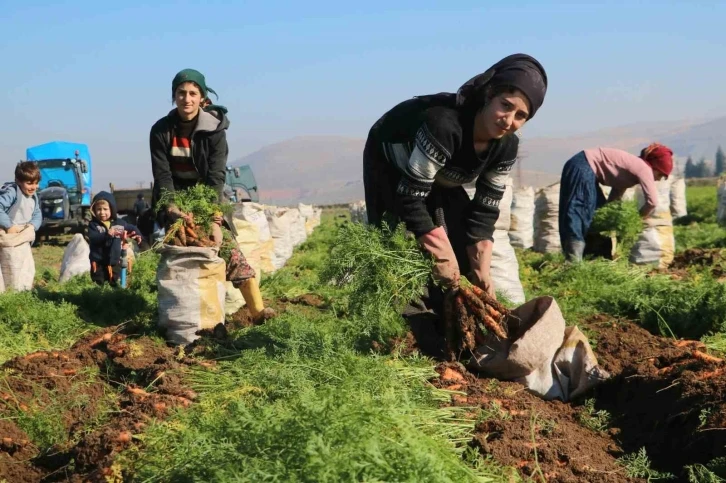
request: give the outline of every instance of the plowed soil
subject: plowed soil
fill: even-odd
[[[726,456],[726,363],[703,356],[705,348],[696,341],[675,341],[653,335],[633,323],[615,321],[606,317],[595,317],[585,325],[601,365],[613,376],[579,400],[569,403],[546,401],[530,393],[520,384],[481,377],[466,370],[462,364],[443,362],[436,367],[440,377],[433,382],[436,386],[455,391],[452,400],[455,405],[481,407],[485,417],[477,426],[472,444],[484,455],[493,457],[498,462],[518,468],[522,476],[549,482],[595,482],[610,483],[646,480],[629,477],[618,458],[645,448],[654,470],[672,473],[678,481],[687,481],[684,466],[697,463],[706,464],[715,458]],[[592,414],[584,405],[585,399],[594,399],[594,411],[607,411],[609,423],[599,431],[585,423]],[[405,346],[413,346],[412,336],[405,339]]]
[[[11,360],[4,364],[0,380],[0,478],[10,482],[67,481],[121,481],[124,476],[113,465],[115,454],[131,445],[141,444],[135,436],[152,420],[165,418],[173,408],[190,406],[197,395],[181,384],[181,373],[187,365],[194,363],[160,341],[147,337],[131,338],[111,327],[85,337],[68,350],[52,352],[38,352]]]

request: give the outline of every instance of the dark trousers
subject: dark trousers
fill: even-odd
[[[121,269],[119,265],[113,267],[109,265],[94,261],[91,261],[91,278],[94,283],[101,285],[107,283],[115,287],[120,279]]]
[[[580,152],[567,161],[563,169],[561,180],[559,208],[559,228],[561,243],[564,248],[574,241],[584,242],[593,219],[595,211],[606,203],[606,199],[599,185],[595,175],[586,158],[584,152]]]

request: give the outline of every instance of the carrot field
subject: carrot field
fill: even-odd
[[[716,189],[711,187],[688,187],[689,216],[676,226],[677,256],[668,269],[630,265],[626,260],[591,260],[579,265],[565,264],[561,256],[518,251],[520,274],[528,298],[548,294],[556,299],[569,325],[578,325],[588,336],[600,363],[613,377],[573,403],[541,400],[516,383],[482,377],[459,363],[445,361],[440,321],[434,314],[413,324],[399,314],[427,285],[430,264],[402,230],[386,234],[349,221],[347,210],[325,210],[322,225],[299,247],[283,269],[262,278],[263,295],[279,316],[255,327],[244,308],[188,347],[168,347],[156,326],[156,253],[141,254],[127,289],[98,288],[84,275],[63,284],[57,282],[62,247],[47,245],[34,248],[37,270],[34,290],[0,296],[0,481],[332,482],[337,481],[482,482],[614,482],[663,480],[714,483],[726,479],[726,364],[726,286],[725,231],[715,223]]]

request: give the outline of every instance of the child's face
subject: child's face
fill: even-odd
[[[35,194],[38,188],[39,184],[39,180],[29,181],[24,181],[16,180],[16,183],[20,189],[23,194],[27,196],[31,196]]]
[[[110,220],[111,216],[111,212],[109,204],[105,202],[99,202],[94,205],[94,215],[101,221],[106,221]]]

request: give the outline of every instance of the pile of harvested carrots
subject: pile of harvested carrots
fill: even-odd
[[[460,354],[467,350],[473,350],[484,342],[486,334],[490,332],[503,339],[508,338],[507,319],[510,315],[509,310],[477,286],[450,289],[445,296],[444,319],[448,357],[452,360],[456,360]]]
[[[219,245],[214,240],[214,235],[206,233],[201,227],[193,222],[188,222],[182,219],[180,219],[168,227],[164,243],[180,247],[214,247]]]

